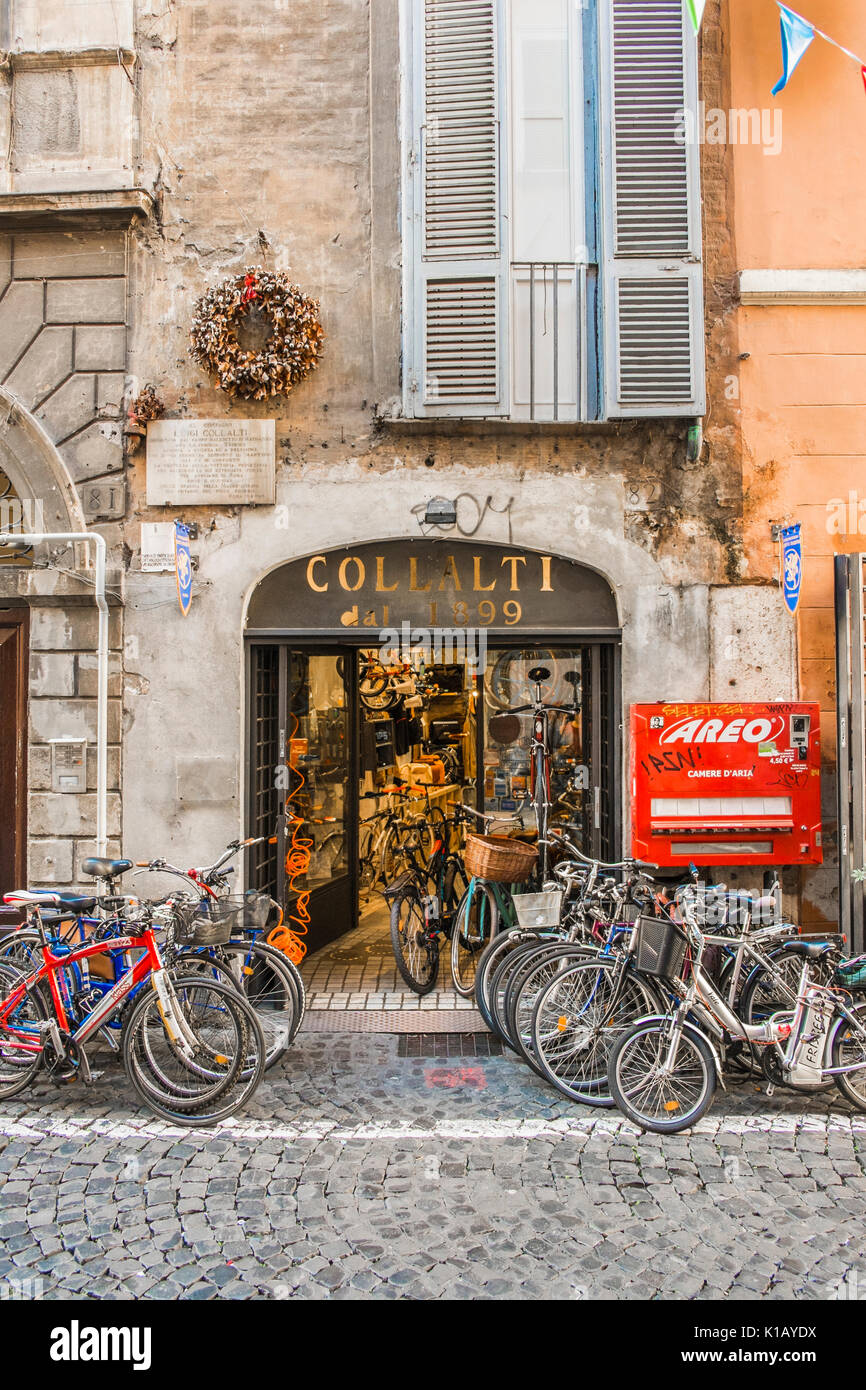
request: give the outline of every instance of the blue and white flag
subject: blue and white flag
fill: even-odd
[[[783,529],[781,536],[782,543],[783,587],[785,602],[792,614],[796,612],[799,602],[802,579],[802,548],[800,523]]]
[[[183,616],[187,616],[191,603],[192,581],[192,571],[188,528],[180,522],[175,522],[175,563],[179,606]]]
[[[814,39],[815,31],[812,25],[795,12],[780,4],[781,35],[784,73],[772,90],[774,96],[784,89],[793,73]]]

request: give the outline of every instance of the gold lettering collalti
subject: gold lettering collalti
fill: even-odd
[[[501,587],[512,593],[536,589],[540,593],[553,593],[552,556],[539,554],[540,574],[536,577],[526,555],[507,554],[499,558],[498,573],[490,573],[496,562],[496,556],[471,555],[464,558],[449,552],[435,574],[424,568],[423,556],[409,555],[407,571],[401,575],[398,568],[399,557],[380,555],[375,556],[375,593],[394,593],[408,588],[408,593],[463,592],[465,579],[468,588],[470,558],[472,579],[471,592],[490,593]],[[351,554],[342,558],[337,568],[336,578],[342,591],[355,593],[364,588],[368,579],[367,567],[361,557]],[[307,588],[316,593],[327,593],[330,587],[331,573],[327,553],[311,556],[306,567]]]

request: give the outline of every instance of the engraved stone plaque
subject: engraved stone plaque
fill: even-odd
[[[271,420],[160,420],[149,423],[147,431],[147,502],[149,506],[259,504],[272,505],[275,501],[275,422]]]

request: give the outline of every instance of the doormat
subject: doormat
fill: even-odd
[[[477,1010],[353,1010],[308,1010],[302,1025],[302,1031],[321,1033],[345,1032],[352,1033],[432,1034],[488,1033],[482,1015]]]

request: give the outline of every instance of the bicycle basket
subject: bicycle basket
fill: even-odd
[[[465,861],[466,870],[471,876],[496,882],[521,883],[528,879],[538,855],[537,848],[510,837],[468,834],[466,842]]]
[[[175,942],[179,945],[204,947],[225,944],[238,927],[244,912],[244,899],[237,896],[217,901],[204,900],[193,905],[178,905],[175,910]]]
[[[683,965],[687,944],[686,936],[679,927],[668,918],[641,916],[638,920],[634,941],[634,960],[638,969],[646,974],[671,978],[679,975]]]
[[[266,927],[273,905],[272,898],[267,894],[252,889],[244,894],[243,901],[242,927],[245,932],[261,933]]]
[[[842,963],[836,968],[834,982],[847,990],[858,991],[866,991],[866,956],[860,956]]]
[[[551,928],[559,925],[564,894],[562,890],[550,890],[542,893],[513,895],[512,900],[518,923],[521,928]]]

